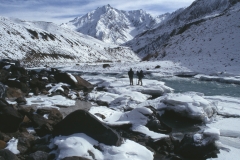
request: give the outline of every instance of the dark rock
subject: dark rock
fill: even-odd
[[[57,83],[57,82],[54,77],[54,75],[50,75],[49,77],[48,75],[48,79],[49,83]]]
[[[187,134],[186,134],[179,144],[179,146],[176,146],[175,152],[179,154],[185,158],[194,159],[200,159],[215,158],[217,157],[217,153],[219,153],[219,149],[215,146],[215,139],[210,137],[204,137],[199,141],[198,142],[194,141],[193,135]]]
[[[6,83],[6,82],[11,75],[8,71],[2,69],[2,71],[0,68],[0,82],[5,83]]]
[[[9,65],[10,65],[11,60],[7,59],[1,59],[0,62],[0,68],[1,70],[4,66]]]
[[[172,138],[167,137],[169,138],[163,138],[159,140],[155,141],[150,141],[146,144],[155,150],[156,151],[160,153],[167,152],[172,152],[173,154],[174,150],[174,144],[171,139]]]
[[[8,134],[0,132],[0,140],[4,140],[2,141],[7,142],[13,138],[11,137],[16,137],[18,139],[18,143],[17,148],[20,152],[22,154],[23,154],[31,150],[33,143],[35,139],[35,137],[31,134],[30,134],[27,132],[22,132],[16,131],[18,132],[10,133],[6,133]]]
[[[5,148],[7,146],[5,141],[1,140],[0,141],[0,150]]]
[[[8,80],[6,83],[9,87],[21,89],[22,92],[27,93],[28,93],[30,89],[29,88],[27,84],[20,82],[16,80]]]
[[[108,64],[103,64],[103,68],[106,68],[111,66]]]
[[[61,160],[90,160],[90,159],[82,157],[78,157],[75,156],[71,157],[66,157],[63,159]]]
[[[156,69],[161,67],[162,66],[158,65],[154,68]]]
[[[13,74],[18,73],[16,74],[20,73],[20,75],[27,75],[27,71],[24,67],[20,67],[13,65],[11,65],[10,69],[12,73]]]
[[[91,91],[94,87],[92,84],[87,81],[76,75],[72,75],[68,73],[57,73],[59,74],[55,74],[54,78],[59,82],[61,82],[69,84],[76,89],[81,90],[87,91]]]
[[[4,107],[10,106],[9,105],[9,104],[5,99],[1,98],[0,99],[0,109]]]
[[[48,114],[48,119],[50,122],[51,120],[53,125],[58,123],[59,122],[63,119],[63,117],[60,111],[56,109],[49,109],[41,108],[43,109],[39,109],[38,108],[37,113],[41,115]]]
[[[29,119],[30,119],[33,124],[33,127],[40,127],[45,124],[48,123],[48,120],[43,117],[43,116],[36,114],[35,114],[31,112],[27,113],[26,114]]]
[[[7,134],[0,131],[0,140],[5,141],[3,142],[7,142],[13,137],[9,137],[11,136]]]
[[[34,87],[36,88],[32,88],[32,93],[33,91],[34,95],[39,95],[40,93],[39,89],[37,88],[39,87]]]
[[[36,151],[38,152],[33,153],[28,156],[27,156],[26,160],[48,160],[48,158],[49,154],[45,152],[41,151]]]
[[[148,123],[146,124],[146,128],[147,126],[150,130],[160,133],[169,133],[173,130],[172,129],[158,119],[156,118],[158,117],[151,116],[149,119]]]
[[[23,120],[23,116],[11,106],[8,103],[8,102],[3,99],[0,99],[0,130],[4,132],[16,132],[18,129],[20,124]]]
[[[53,130],[53,126],[48,123],[46,123],[37,128],[35,128],[35,130],[38,136],[42,137],[48,134],[51,134]]]
[[[18,145],[17,147],[21,154],[24,154],[30,151],[33,145],[33,143],[35,139],[35,137],[27,132],[19,133],[21,132],[13,134],[13,136],[17,137],[18,141]]]
[[[35,114],[32,112],[27,112],[26,114],[33,124],[33,125],[38,136],[45,136],[47,134],[51,134],[53,130],[53,126],[62,120],[63,118],[62,114],[56,109],[38,109],[37,112],[39,114]],[[43,116],[44,114],[48,114],[48,119],[44,118]]]
[[[32,88],[36,88],[36,87],[40,90],[47,88],[45,87],[47,84],[47,82],[41,81],[39,79],[35,78],[33,79],[29,82],[30,87]]]
[[[55,125],[53,133],[55,136],[60,135],[70,135],[76,133],[84,133],[96,140],[102,143],[109,145],[113,145],[117,146],[121,145],[122,140],[118,133],[109,127],[104,124],[95,117],[88,112],[83,110],[78,110],[71,113],[67,116],[60,122],[56,125]]]
[[[21,76],[19,79],[20,82],[26,83],[30,80],[28,76]]]
[[[53,137],[50,135],[46,135],[46,136],[39,138],[34,141],[34,144],[32,148],[32,152],[41,151],[49,153],[51,150],[49,147],[49,143],[50,141]]]
[[[6,93],[6,89],[5,85],[0,82],[0,98],[5,98]]]
[[[13,153],[10,151],[6,149],[2,149],[4,150],[0,150],[0,159],[3,160],[19,160],[17,156]]]
[[[24,97],[25,94],[19,89],[18,88],[14,88],[8,87],[6,90],[6,97],[9,98],[13,98]]]
[[[147,126],[150,130],[160,133],[170,133],[172,130],[172,128],[168,126],[162,121],[159,119],[161,118],[157,112],[158,111],[154,108],[150,106],[147,106],[145,107],[151,109],[153,113],[149,116],[149,119],[147,125],[146,123],[146,128]]]
[[[42,70],[37,74],[41,77],[48,77],[49,76],[49,72],[46,70]]]
[[[20,105],[27,104],[27,102],[25,98],[23,97],[18,97],[16,100],[16,102]]]

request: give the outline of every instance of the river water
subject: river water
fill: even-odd
[[[170,87],[173,88],[175,93],[180,93],[189,91],[200,92],[207,96],[211,96],[218,95],[225,96],[240,97],[240,85],[236,84],[218,83],[220,82],[210,81],[201,81],[197,79],[193,78],[185,78],[175,77],[172,77],[168,78],[158,78],[158,80],[165,82],[165,85]]]
[[[162,78],[162,77],[153,76],[150,74],[146,74],[143,80],[143,84],[144,83],[144,79],[150,79],[157,80],[165,82],[165,85],[169,87],[173,88],[175,93],[179,93],[188,92],[190,91],[204,93],[205,96],[213,96],[218,95],[223,96],[240,97],[240,85],[236,84],[222,83],[214,81],[200,81],[199,79],[193,78],[185,78],[173,76],[169,77]],[[83,73],[78,72],[79,76],[84,75],[98,76],[96,75],[115,77],[121,78],[124,77],[129,77],[124,73]]]

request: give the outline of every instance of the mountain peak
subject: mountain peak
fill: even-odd
[[[69,28],[76,30],[81,33],[86,34],[103,41],[108,43],[121,44],[126,42],[132,39],[137,35],[149,29],[156,27],[161,22],[163,18],[161,19],[157,17],[155,18],[141,9],[132,11],[124,11],[116,9],[111,6],[107,4],[92,11],[81,17],[76,18],[63,26]]]
[[[109,4],[105,5],[101,7],[99,7],[95,10],[103,10],[105,12],[110,11],[108,10],[115,9]]]

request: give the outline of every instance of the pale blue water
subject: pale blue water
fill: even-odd
[[[209,96],[219,95],[224,96],[240,97],[240,85],[234,84],[221,83],[213,81],[199,81],[198,79],[192,78],[184,78],[176,77],[172,77],[170,78],[160,78],[161,81],[165,82],[165,86],[166,85],[174,89],[175,89],[174,93],[179,93],[184,92],[191,91],[204,93],[204,95]]]

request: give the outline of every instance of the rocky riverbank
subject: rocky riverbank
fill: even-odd
[[[162,82],[154,81],[149,81],[142,86],[129,86],[127,78],[120,79],[122,80],[106,77],[83,77],[58,70],[53,68],[37,72],[33,70],[27,70],[17,62],[6,60],[0,62],[0,93],[1,97],[0,102],[0,158],[5,159],[21,160],[25,159],[29,160],[70,159],[206,159],[212,157],[217,157],[220,147],[215,143],[219,138],[220,134],[218,129],[210,128],[206,128],[180,136],[172,131],[172,128],[165,124],[162,120],[162,116],[171,115],[170,112],[174,112],[180,118],[177,120],[186,119],[191,121],[193,125],[205,123],[211,121],[217,113],[217,109],[216,104],[203,98],[202,94],[190,93],[182,95],[173,93],[173,89],[166,86]],[[157,98],[150,100],[152,96]]]

